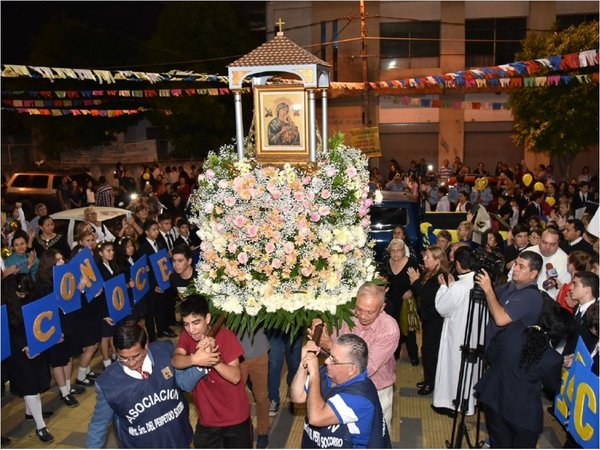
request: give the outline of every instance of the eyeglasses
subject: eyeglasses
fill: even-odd
[[[366,316],[372,316],[378,313],[378,311],[376,310],[371,311],[367,310],[365,310],[357,306],[353,309],[355,310],[355,315],[363,314]]]
[[[330,354],[329,354],[326,359],[325,361],[329,360],[330,361],[330,365],[355,365],[355,363],[351,362],[337,362],[335,358]]]
[[[129,357],[124,357],[118,356],[117,359],[120,362],[124,364],[129,364],[138,362],[138,361],[146,356],[147,350],[148,349],[143,349],[139,354]]]

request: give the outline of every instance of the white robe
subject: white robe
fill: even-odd
[[[465,332],[467,324],[470,292],[474,285],[474,271],[459,276],[458,280],[449,287],[441,286],[437,292],[435,300],[436,311],[444,318],[440,344],[433,396],[433,406],[454,409],[453,401],[456,397],[461,365],[461,352],[460,347],[464,344]],[[470,415],[474,414],[475,401],[472,388],[477,381],[479,362],[475,364],[467,364],[463,393],[468,389],[468,377],[472,377],[471,391],[469,395],[469,405],[466,414]],[[475,348],[479,337],[477,327],[480,305],[476,303],[473,316],[470,347]],[[487,322],[487,313],[485,313],[482,334]],[[483,343],[483,335],[479,340]]]

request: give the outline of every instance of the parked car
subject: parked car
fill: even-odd
[[[34,208],[37,203],[43,203],[47,206],[49,214],[61,210],[57,194],[57,189],[61,182],[62,176],[68,176],[70,180],[76,180],[80,188],[84,189],[88,180],[96,181],[92,176],[84,172],[65,173],[53,172],[19,172],[12,175],[7,183],[5,194],[6,203],[13,204],[18,201],[22,202],[24,211],[27,219],[31,219],[34,214]]]
[[[66,236],[69,243],[77,241],[74,233],[77,222],[85,221],[84,211],[88,208],[82,207],[57,212],[50,215],[53,219],[55,223],[55,230],[60,233]],[[124,218],[131,217],[131,211],[125,209],[114,207],[107,207],[95,206],[93,207],[97,214],[98,220],[104,224],[114,236],[117,236],[122,224]]]
[[[419,259],[422,248],[422,237],[420,231],[421,218],[420,213],[420,205],[417,198],[411,194],[403,192],[381,191],[383,199],[380,203],[375,203],[371,205],[370,210],[371,224],[370,229],[369,238],[375,242],[375,258],[377,262],[382,262],[385,256],[386,247],[392,238],[393,230],[396,225],[402,225],[404,228],[411,246],[417,253]]]

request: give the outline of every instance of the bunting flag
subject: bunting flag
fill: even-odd
[[[118,81],[146,81],[152,83],[175,81],[211,82],[228,83],[228,77],[219,75],[203,74],[190,71],[172,70],[165,73],[157,73],[123,70],[115,70],[79,69],[21,65],[3,64],[1,76],[11,78],[21,77],[36,78],[42,78],[50,80],[65,79],[70,79],[83,81],[87,80],[102,83],[112,84]]]
[[[106,117],[111,118],[138,114],[149,110],[147,108],[127,109],[113,109],[109,110],[103,109],[64,109],[42,108],[22,108],[2,107],[1,110],[7,112],[13,112],[39,116],[51,116],[55,117],[74,116],[83,116]],[[156,110],[167,115],[171,115],[171,110]]]
[[[64,106],[77,106],[75,102],[79,101],[88,102],[95,102],[100,100],[72,100],[75,99],[89,99],[100,97],[146,98],[191,96],[202,95],[231,95],[229,88],[195,89],[171,89],[149,90],[68,90],[54,91],[48,90],[40,91],[38,90],[2,91],[2,98],[8,98],[26,96],[32,100],[21,100],[24,102],[31,102],[50,101],[55,98],[64,103]],[[49,105],[45,104],[41,105],[31,105],[23,104],[22,106],[28,107],[39,106],[63,106],[63,105]],[[242,94],[246,94],[253,91],[248,87],[241,90]],[[92,104],[84,104],[79,106],[87,106]],[[69,104],[70,100],[74,103]]]

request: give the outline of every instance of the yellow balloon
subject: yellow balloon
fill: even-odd
[[[544,184],[541,182],[536,182],[534,185],[534,191],[538,191],[543,192],[545,189]]]
[[[10,231],[13,232],[19,229],[20,229],[20,225],[19,221],[13,219],[9,222],[8,226]]]
[[[552,207],[554,206],[556,202],[555,198],[550,196],[546,198],[546,204],[547,202],[549,206]]]
[[[150,179],[150,174],[146,172],[146,173],[143,174],[142,178],[147,181],[148,180]]]
[[[533,178],[531,174],[529,173],[523,175],[522,180],[525,185],[525,186],[529,186],[533,180]]]
[[[12,253],[10,249],[8,248],[2,248],[1,253],[2,258],[5,259],[9,257]]]

